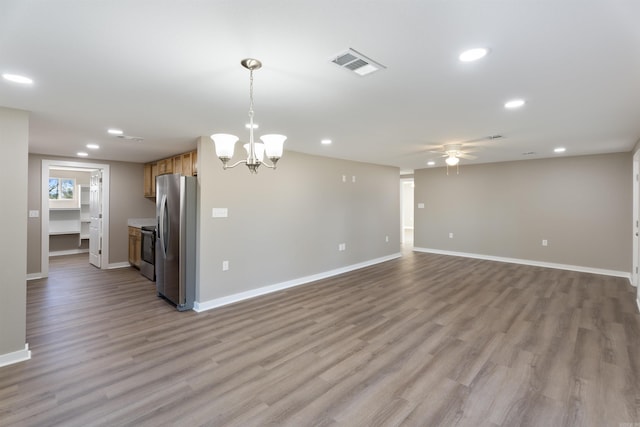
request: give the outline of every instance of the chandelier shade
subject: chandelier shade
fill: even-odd
[[[235,144],[239,138],[234,135],[220,133],[211,135],[214,144],[217,157],[223,162],[223,169],[232,168],[240,164],[246,164],[251,173],[256,173],[260,164],[272,169],[276,169],[276,164],[283,154],[283,145],[287,137],[279,134],[269,134],[259,137],[263,142],[255,142],[253,132],[258,126],[254,124],[253,95],[253,71],[259,69],[262,65],[260,61],[256,59],[248,58],[241,61],[241,65],[250,71],[250,92],[249,121],[247,127],[249,130],[249,142],[243,145],[247,153],[247,159],[239,161],[231,165],[228,164],[233,156]],[[265,152],[272,164],[264,163],[264,158]]]
[[[283,151],[283,146],[285,141],[287,137],[283,135],[277,134],[268,134],[260,137],[260,138],[264,144],[266,154],[269,159],[278,158],[282,157]]]
[[[229,159],[233,157],[235,144],[239,140],[235,135],[227,134],[215,134],[210,136],[214,142],[216,154],[219,158],[225,158]]]

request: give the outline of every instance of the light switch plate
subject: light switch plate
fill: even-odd
[[[215,218],[221,218],[228,217],[228,209],[226,208],[213,208],[212,211],[212,217]]]
[[[420,209],[424,209],[425,206],[424,203],[418,203],[418,208]]]
[[[31,218],[35,218],[39,217],[39,211],[37,210],[29,210],[29,217]]]

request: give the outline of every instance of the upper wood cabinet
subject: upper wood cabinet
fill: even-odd
[[[173,160],[174,159],[170,158],[168,159],[164,159],[157,161],[158,169],[158,175],[169,174],[173,173]]]
[[[189,153],[184,153],[176,156],[172,158],[173,164],[173,173],[178,173],[185,176],[193,176],[192,156],[193,152],[187,152]]]
[[[191,152],[192,174],[193,176],[197,176],[198,175],[198,171],[197,164],[198,166],[197,159],[198,155],[197,151],[192,151],[194,152]]]
[[[166,159],[162,159],[155,162],[148,163],[144,165],[144,197],[155,198],[155,180],[156,176],[165,174],[178,173],[185,176],[193,176],[197,175],[197,150],[191,152],[183,153]]]
[[[155,162],[153,163],[148,163],[144,165],[144,197],[155,197],[155,179],[158,173],[157,163]]]
[[[173,173],[184,175],[183,171],[182,162],[182,155],[177,155],[172,159],[173,165]]]

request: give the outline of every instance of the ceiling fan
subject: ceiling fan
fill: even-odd
[[[442,145],[440,150],[428,150],[429,153],[438,154],[445,158],[445,162],[447,166],[447,176],[449,172],[449,167],[456,166],[456,173],[459,173],[459,166],[460,159],[464,159],[473,160],[478,158],[470,153],[478,151],[466,149],[466,147],[477,147],[481,145],[480,143],[486,141],[491,141],[497,139],[502,138],[502,135],[492,135],[485,137],[463,142],[446,144]]]
[[[459,143],[453,144],[446,144],[442,146],[442,150],[436,151],[429,150],[430,153],[439,154],[443,157],[445,157],[445,163],[449,166],[456,166],[461,158],[466,159],[473,160],[477,158],[476,156],[469,154],[475,151],[463,150],[463,144]]]

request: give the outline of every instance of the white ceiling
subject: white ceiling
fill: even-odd
[[[630,151],[640,136],[640,1],[636,0],[377,0],[289,0],[171,1],[1,0],[0,5],[0,71],[31,76],[35,82],[30,88],[0,79],[0,106],[30,110],[30,152],[73,156],[91,142],[101,145],[89,158],[146,162],[195,148],[196,137],[220,132],[236,134],[247,140],[248,72],[238,64],[245,57],[259,58],[265,66],[255,74],[255,115],[261,133],[282,133],[288,136],[286,150],[416,169],[423,168],[431,157],[444,166],[443,159],[425,151],[428,146],[470,140],[498,133],[505,138],[484,143],[476,161],[463,160],[460,164],[551,157],[555,146],[567,147],[566,155]],[[332,65],[329,59],[350,47],[385,65],[387,69],[363,78]],[[480,46],[488,47],[491,54],[476,63],[461,63],[457,58],[462,50]],[[125,141],[105,134],[109,126],[123,129],[126,134],[145,138],[143,142]],[[520,110],[505,110],[503,103],[518,96],[527,101]],[[319,144],[324,137],[334,140],[330,147]]]

